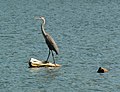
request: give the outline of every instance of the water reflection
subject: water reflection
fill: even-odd
[[[32,67],[34,68],[30,68],[30,72],[39,72],[41,70],[42,71],[43,70],[52,71],[56,71],[60,69],[60,67]]]
[[[41,67],[39,68],[30,68],[30,72],[33,74],[39,75],[41,77],[42,75],[43,78],[50,79],[54,79],[58,76],[60,75],[60,71],[59,73],[60,67]]]

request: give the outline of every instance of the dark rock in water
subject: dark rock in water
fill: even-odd
[[[104,68],[100,67],[99,68],[97,72],[98,73],[103,73],[108,72],[108,70]]]

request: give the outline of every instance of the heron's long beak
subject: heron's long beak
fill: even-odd
[[[40,17],[36,16],[35,15],[34,19],[42,19]]]

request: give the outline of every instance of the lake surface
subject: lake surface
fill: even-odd
[[[0,62],[0,92],[120,92],[120,0],[0,0]],[[55,40],[59,47],[60,51],[59,55],[55,58],[57,63],[63,66],[59,68],[29,68],[28,62],[30,58],[35,58],[41,60],[46,60],[48,53],[48,49],[40,30],[41,21],[33,19],[36,16],[44,16],[46,19],[46,24],[45,28],[48,33],[50,33]],[[108,73],[100,74],[97,73],[97,69],[100,67],[108,68],[109,72]],[[50,61],[52,62],[52,57],[50,57]]]

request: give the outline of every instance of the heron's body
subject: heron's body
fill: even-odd
[[[58,46],[57,45],[51,36],[47,33],[46,36],[45,40],[49,49],[55,51],[56,54],[60,53],[59,52]]]
[[[57,55],[59,53],[59,49],[53,38],[47,33],[46,33],[44,28],[45,24],[45,18],[44,17],[43,17],[38,18],[43,20],[41,21],[43,21],[41,25],[41,30],[44,37],[47,45],[49,49],[49,53],[46,61],[47,63],[50,55],[50,50],[52,53],[52,54],[54,62],[55,63],[54,55],[53,50]]]

